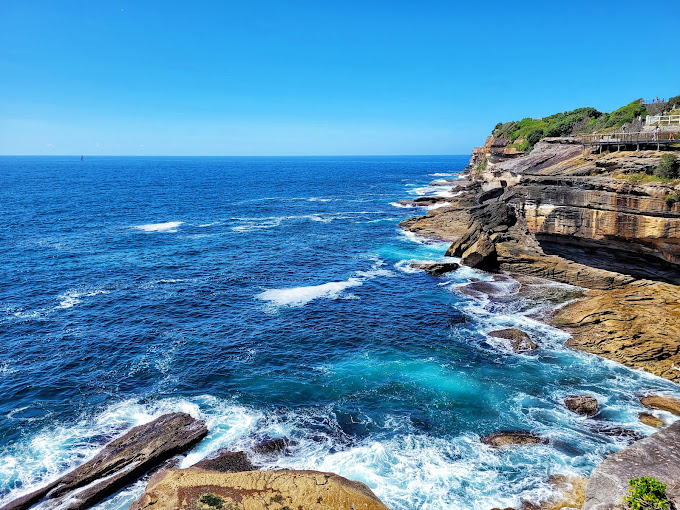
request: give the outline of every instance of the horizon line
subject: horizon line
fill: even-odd
[[[83,157],[95,158],[100,157],[178,157],[267,157],[275,158],[288,157],[412,157],[435,156],[468,156],[467,152],[460,154],[321,154],[287,155],[283,154],[279,155],[254,155],[250,154],[242,155],[194,155],[190,154],[180,155],[169,155],[165,154],[147,155],[121,154],[123,155],[107,154],[99,154],[95,155],[81,154],[0,154],[0,157],[72,157],[76,158]]]

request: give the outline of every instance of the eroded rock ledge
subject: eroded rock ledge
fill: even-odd
[[[426,215],[402,221],[401,226],[414,232],[451,241],[447,255],[461,258],[463,264],[492,271],[535,276],[590,289],[587,299],[564,306],[554,317],[554,323],[573,334],[569,345],[675,381],[680,379],[680,203],[672,198],[680,195],[680,187],[660,182],[635,184],[619,177],[623,174],[650,170],[658,164],[661,153],[650,151],[593,154],[583,150],[575,138],[541,140],[529,156],[496,154],[484,170],[471,174],[474,184],[449,201],[450,205],[429,211]],[[471,158],[496,151],[493,144]]]

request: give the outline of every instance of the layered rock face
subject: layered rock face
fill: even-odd
[[[463,264],[484,269],[545,278],[593,290],[588,299],[562,308],[554,319],[556,324],[569,330],[573,336],[570,345],[673,380],[680,380],[680,288],[680,207],[672,198],[680,194],[680,187],[660,182],[636,183],[620,178],[620,174],[646,171],[657,166],[661,154],[651,151],[596,154],[584,149],[576,139],[560,138],[540,141],[530,155],[489,164],[484,172],[477,172],[476,184],[451,201],[451,205],[431,211],[425,216],[403,221],[402,226],[415,232],[439,237],[453,242],[446,255],[460,257]]]

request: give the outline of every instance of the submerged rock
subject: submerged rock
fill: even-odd
[[[509,328],[505,329],[492,331],[488,333],[489,336],[508,340],[511,347],[515,352],[526,352],[534,350],[538,348],[538,345],[532,341],[528,334],[516,328]]]
[[[641,422],[649,426],[659,428],[663,426],[665,422],[661,418],[657,417],[650,413],[643,412],[638,414],[638,417]]]
[[[500,431],[482,437],[481,442],[488,445],[496,447],[511,445],[523,445],[544,444],[548,444],[548,440],[540,437],[528,431]]]
[[[431,275],[435,276],[439,276],[446,273],[456,270],[460,267],[459,264],[452,262],[444,262],[440,263],[415,263],[411,264],[411,268],[420,269]]]
[[[624,506],[623,497],[628,495],[629,480],[643,476],[653,477],[667,485],[667,497],[677,508],[680,501],[680,421],[676,423],[611,455],[593,470],[587,486],[583,510],[610,510],[628,508]]]
[[[578,414],[586,416],[592,416],[597,414],[599,406],[598,402],[594,397],[586,395],[573,395],[565,398],[564,402],[566,407],[570,410]]]
[[[175,455],[186,451],[206,436],[208,431],[204,422],[193,418],[185,413],[173,413],[164,415],[149,423],[135,427],[122,436],[106,445],[102,451],[89,461],[43,488],[4,505],[1,510],[25,510],[44,499],[53,500],[55,506],[61,504],[61,508],[70,510],[89,508],[129,484],[134,482],[148,471]]]
[[[647,408],[669,412],[680,417],[680,400],[671,397],[667,397],[659,395],[649,395],[640,399],[640,402]]]
[[[278,470],[272,471],[253,471],[237,473],[222,473],[192,468],[167,470],[158,473],[151,478],[143,495],[131,505],[130,510],[168,510],[182,508],[209,510],[236,508],[246,508],[250,510],[296,509],[301,508],[312,510],[345,510],[350,508],[366,510],[388,510],[366,485],[334,474],[315,471]]]

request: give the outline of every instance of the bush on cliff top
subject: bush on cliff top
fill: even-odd
[[[669,510],[669,503],[666,493],[666,485],[651,477],[643,477],[629,480],[629,492],[630,496],[622,498],[629,503],[632,510]]]
[[[664,154],[658,166],[654,171],[654,175],[663,179],[676,179],[680,177],[680,164],[674,154]]]

